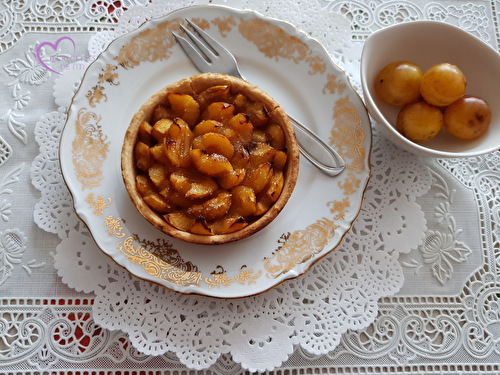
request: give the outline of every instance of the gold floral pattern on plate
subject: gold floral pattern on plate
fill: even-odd
[[[232,284],[236,282],[242,285],[250,285],[255,284],[257,279],[262,275],[262,271],[255,272],[251,269],[249,269],[245,266],[241,267],[238,274],[237,274],[232,278],[228,277],[227,273],[222,266],[218,266],[216,270],[211,273],[211,277],[206,277],[205,282],[210,289],[216,287],[220,288],[221,286],[228,287]]]
[[[103,84],[107,83],[116,86],[120,84],[119,79],[119,74],[117,71],[120,67],[126,70],[132,69],[143,62],[149,62],[162,61],[168,59],[171,54],[171,49],[176,42],[171,32],[179,30],[179,24],[185,22],[181,19],[175,19],[161,23],[155,28],[148,28],[132,38],[129,42],[122,46],[117,56],[113,57],[114,64],[109,63],[102,69],[98,76],[98,84],[93,87],[87,92],[86,96],[91,107],[95,107],[102,100],[107,101],[107,97]],[[201,20],[200,24],[205,24]]]
[[[268,277],[276,277],[291,270],[297,265],[311,260],[324,250],[338,227],[334,221],[345,220],[347,210],[350,206],[349,198],[347,197],[339,201],[329,201],[326,206],[331,207],[330,212],[337,214],[333,217],[333,221],[325,217],[304,229],[293,233],[281,236],[278,242],[283,242],[273,254],[273,256],[264,258],[265,268],[268,272]],[[361,119],[357,112],[357,108],[349,100],[349,96],[338,100],[335,105],[334,116],[335,123],[332,129],[331,143],[338,148],[346,159],[347,169],[356,171],[364,168],[364,161],[365,151],[363,146],[364,132],[361,126]],[[344,195],[353,195],[360,186],[360,181],[350,172],[343,185],[339,180],[339,187],[344,190]]]
[[[169,252],[169,257],[173,262],[167,262],[159,258],[151,253],[146,246],[139,242],[136,238],[132,236],[117,244],[117,250],[125,254],[129,261],[142,266],[145,272],[156,279],[179,286],[198,286],[202,278],[202,274],[195,265],[190,262],[184,262],[179,254],[177,250],[171,249]]]
[[[122,253],[133,263],[142,266],[146,273],[160,280],[180,286],[198,286],[202,279],[202,275],[197,266],[189,262],[184,261],[177,250],[167,241],[163,239],[158,239],[154,242],[149,240],[142,239],[136,234],[116,243],[117,250]],[[104,224],[107,233],[111,236],[121,239],[125,237],[122,225],[122,219],[113,217],[111,214],[105,219]]]
[[[103,178],[101,168],[109,150],[109,142],[107,142],[107,137],[103,134],[102,129],[99,123],[101,117],[93,112],[87,111],[87,108],[81,108],[78,112],[77,118],[75,124],[75,137],[72,144],[73,163],[77,179],[82,184],[82,190],[87,188],[91,189],[99,185]]]
[[[120,49],[119,54],[114,59],[118,65],[126,69],[131,69],[143,62],[150,62],[163,61],[169,58],[173,52],[171,50],[176,42],[172,32],[179,30],[179,24],[184,22],[181,18],[177,18],[170,21],[163,22],[152,28],[147,28],[134,37]]]
[[[123,232],[122,221],[120,218],[114,218],[112,214],[105,218],[104,224],[105,230],[109,237],[123,238],[126,234]]]
[[[268,272],[267,276],[270,278],[275,278],[294,269],[296,266],[310,261],[318,254],[323,251],[333,237],[338,226],[331,220],[327,218],[322,218],[315,223],[310,225],[303,230],[299,230],[292,233],[282,235],[278,241],[284,243],[278,247],[271,257],[264,258],[264,269]]]
[[[94,193],[90,193],[85,200],[90,206],[88,207],[93,208],[93,209],[92,213],[97,216],[101,217],[102,219],[103,214],[103,210],[107,207],[108,207],[112,200],[109,196],[107,199],[107,203],[103,196],[99,195],[98,194],[97,199],[94,199],[95,196]]]
[[[330,144],[335,147],[339,153],[346,161],[346,169],[360,173],[366,170],[366,165],[365,161],[367,153],[364,146],[365,138],[365,134],[362,120],[357,106],[352,103],[347,96],[336,101],[334,111],[333,117],[335,121],[335,125],[331,131]]]
[[[253,42],[266,57],[278,59],[283,58],[293,61],[298,64],[302,61],[308,62],[311,69],[310,74],[314,74],[318,72],[324,74],[326,68],[326,64],[323,59],[319,55],[311,56],[312,51],[308,45],[298,38],[289,34],[280,27],[270,22],[259,19],[253,19],[249,20],[242,20],[238,26],[240,34],[248,40]]]
[[[339,93],[337,94],[342,95],[346,87],[346,85],[343,80],[337,77],[337,75],[328,73],[327,76],[327,82],[324,87],[323,90],[323,94],[327,94],[327,89],[330,94],[334,94]]]
[[[67,124],[61,137],[61,169],[75,202],[75,208],[104,252],[139,278],[153,282],[182,293],[193,293],[220,298],[236,298],[258,294],[304,272],[338,245],[360,210],[363,195],[370,175],[369,154],[371,146],[371,125],[362,101],[352,88],[346,75],[319,44],[287,23],[267,18],[250,11],[241,11],[221,6],[210,5],[181,9],[161,18],[148,22],[137,30],[117,39],[90,65],[69,111]],[[275,221],[258,234],[241,241],[220,246],[201,247],[170,238],[159,232],[145,221],[132,204],[121,181],[120,170],[121,141],[136,107],[168,83],[198,72],[174,41],[171,34],[186,18],[192,20],[241,58],[245,66],[254,64],[254,70],[244,72],[247,79],[259,86],[267,85],[278,102],[295,109],[298,97],[305,101],[304,106],[312,114],[317,133],[332,144],[346,160],[347,170],[334,179],[327,178],[302,159],[296,193]],[[261,75],[256,73],[264,66],[273,74]],[[84,192],[98,186],[100,191]],[[71,153],[74,157],[68,160],[65,156]],[[287,79],[288,86],[283,85],[283,78]]]
[[[234,16],[228,16],[230,17],[217,18],[212,21],[212,24],[216,25],[222,37],[226,37],[228,32],[232,32],[232,27],[230,26],[236,26],[237,24],[233,17]]]
[[[101,102],[102,99],[105,103],[107,101],[107,97],[104,93],[104,87],[100,85],[97,85],[93,87],[87,92],[86,97],[88,99],[89,105],[93,108],[95,108],[97,104]]]

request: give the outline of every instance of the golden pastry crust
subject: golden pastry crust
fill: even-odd
[[[167,86],[152,96],[135,114],[127,130],[122,151],[122,174],[125,185],[132,201],[140,213],[156,228],[173,237],[188,242],[202,244],[220,244],[232,242],[245,238],[267,226],[281,211],[292,194],[298,176],[299,160],[299,150],[292,125],[282,108],[267,94],[259,88],[240,79],[222,74],[207,73],[186,78]],[[220,173],[212,163],[206,173],[211,174],[206,179],[201,171],[205,168],[192,161],[207,154],[206,149],[213,147],[234,162],[236,155],[232,160],[232,147],[228,145],[223,151],[217,148],[227,145],[227,132],[234,135],[229,127],[227,118],[220,120],[225,130],[224,136],[210,132],[209,136],[195,136],[199,131],[194,127],[211,115],[209,106],[221,97],[229,99],[225,106],[233,105],[236,109],[234,115],[245,114],[240,120],[253,123],[251,136],[253,140],[267,134],[280,148],[282,144],[272,135],[278,125],[284,137],[284,147],[277,151],[263,142],[252,141],[244,146],[250,148],[260,147],[265,150],[260,153],[265,155],[266,147],[274,151],[272,161],[263,166],[256,166],[261,161],[257,156],[251,160],[258,160],[252,170],[270,174],[265,193],[272,197],[271,176],[282,182],[277,189],[279,196],[269,207],[265,206],[262,215],[254,216],[249,219],[228,214],[218,220],[212,219],[220,215],[214,208],[226,204],[228,199],[238,200],[237,193],[246,198],[244,187],[228,194],[221,186],[231,186],[234,182],[222,165]],[[175,198],[152,202],[157,197],[153,194],[146,199],[144,193],[151,181],[145,182],[140,179],[149,173],[155,179],[156,167],[161,172],[162,164],[156,164],[152,171],[144,172],[145,168],[152,168],[149,164],[141,170],[137,160],[141,157],[138,145],[144,136],[144,124],[153,124],[166,116],[176,124],[170,127],[189,132],[189,149],[183,149],[168,137],[149,143],[150,151],[155,145],[164,152],[172,146],[182,156],[189,152],[188,160],[174,158],[174,167],[169,159],[165,161],[169,174],[168,189],[175,185]],[[195,99],[200,112],[185,110],[176,107],[174,94],[186,94]],[[169,205],[175,199],[174,208],[161,212],[152,209],[151,204],[155,207]],[[237,184],[252,186],[251,178],[246,175],[246,179],[240,178]],[[258,193],[262,187],[253,186],[255,196],[263,197],[265,192]],[[219,234],[229,224],[234,232]],[[215,109],[217,115],[224,114],[224,107],[221,103],[222,109]],[[235,143],[234,148],[244,153],[240,143]],[[246,202],[240,203],[241,212],[245,211]],[[153,186],[153,190],[160,194],[161,187]],[[178,229],[186,225],[190,227],[190,231]],[[190,101],[187,105],[191,109],[197,107]],[[236,167],[228,166],[232,170],[241,170]],[[157,161],[151,155],[152,165]],[[210,100],[206,100],[208,89]],[[218,182],[214,187],[212,180]],[[181,112],[186,115],[177,116]]]

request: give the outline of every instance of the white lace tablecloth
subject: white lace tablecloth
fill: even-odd
[[[258,296],[229,300],[179,294],[135,278],[102,254],[75,213],[59,168],[58,142],[72,98],[86,67],[113,39],[138,27],[146,20],[184,6],[208,2],[127,0],[54,2],[34,1],[0,3],[0,60],[1,68],[0,120],[0,374],[60,373],[65,374],[105,372],[109,374],[176,373],[236,374],[255,371],[281,373],[499,374],[500,366],[500,152],[468,159],[424,159],[395,148],[374,127],[371,160],[372,175],[358,219],[337,249],[302,276]],[[360,96],[359,60],[364,40],[371,32],[395,23],[431,19],[457,25],[498,49],[500,1],[329,1],[311,0],[307,2],[250,0],[226,2],[233,7],[254,9],[264,15],[288,21],[320,41],[346,71]],[[63,75],[37,60],[38,47],[44,43],[68,62]],[[74,50],[58,50],[56,40],[69,35],[74,42]],[[46,51],[41,48],[40,59],[48,63]]]

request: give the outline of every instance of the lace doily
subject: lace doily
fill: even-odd
[[[36,224],[46,232],[56,233],[61,241],[55,256],[55,266],[66,285],[95,297],[92,302],[80,298],[78,307],[59,302],[36,301],[25,302],[5,301],[1,335],[14,348],[1,353],[14,367],[20,358],[29,358],[24,369],[81,368],[81,363],[71,357],[123,364],[122,369],[139,368],[154,353],[157,367],[178,361],[193,369],[215,368],[221,373],[233,374],[240,370],[232,361],[251,371],[270,370],[280,365],[299,369],[307,359],[341,371],[409,373],[430,372],[500,372],[500,362],[498,253],[493,252],[500,244],[500,153],[464,160],[424,160],[396,149],[375,130],[371,160],[372,178],[366,192],[362,212],[339,248],[301,277],[260,296],[238,300],[223,301],[180,295],[134,278],[103,255],[73,211],[71,199],[61,177],[58,164],[58,141],[72,93],[76,90],[81,75],[77,73],[63,75],[54,85],[55,102],[60,108],[41,117],[35,128],[35,138],[41,149],[31,167],[31,182],[41,194],[34,216]],[[458,25],[497,48],[495,25],[497,3],[488,1],[462,2],[386,1],[314,1],[297,4],[254,0],[244,6],[293,23],[320,40],[348,74],[359,93],[359,58],[364,38],[376,29],[393,23],[424,19],[433,19]],[[189,3],[126,1],[120,8],[106,14],[83,11],[75,18],[58,14],[59,19],[101,30],[89,42],[89,54],[96,54],[117,36],[135,29],[145,20]],[[13,20],[2,32],[2,49],[8,49],[28,30],[43,30],[42,2],[26,2],[28,10],[3,5],[2,12]],[[9,142],[0,136],[0,168],[7,171],[0,180],[0,214],[10,218],[14,208],[7,187],[16,186],[24,166],[6,169],[5,164],[14,154]],[[26,248],[27,236],[17,228],[0,231],[0,251],[4,256],[4,276],[17,264]],[[25,140],[24,128],[12,121],[11,134]],[[475,231],[482,227],[479,243],[470,243],[467,230]],[[102,25],[115,17],[120,20],[113,32]],[[333,20],[342,25],[325,32],[322,24]],[[350,20],[351,38],[345,38],[344,19]],[[41,341],[27,332],[50,332]],[[43,84],[51,75],[35,75]],[[32,262],[30,270],[44,265]],[[94,7],[107,2],[93,1]]]
[[[402,268],[397,260],[399,254],[408,252],[422,244],[426,220],[415,198],[424,194],[430,189],[431,177],[421,160],[396,149],[376,134],[372,154],[373,174],[360,215],[341,245],[331,254],[314,266],[306,275],[258,296],[239,300],[216,300],[195,296],[183,296],[135,278],[108,259],[93,243],[71,209],[71,200],[59,175],[50,188],[48,183],[58,172],[53,156],[57,154],[57,142],[45,141],[43,135],[60,133],[66,119],[62,111],[69,105],[68,99],[79,78],[76,74],[70,74],[58,79],[55,86],[55,100],[61,111],[48,114],[36,125],[41,152],[33,170],[34,184],[42,193],[42,198],[35,211],[36,222],[45,230],[57,233],[62,240],[55,256],[55,266],[64,283],[77,290],[95,293],[93,313],[95,322],[104,328],[126,332],[136,349],[144,354],[161,355],[171,350],[190,368],[203,369],[213,365],[222,354],[230,353],[235,361],[251,371],[271,370],[287,360],[297,345],[315,355],[330,353],[339,344],[344,331],[366,328],[377,316],[379,298],[395,294],[403,284]],[[138,10],[122,17],[127,27],[118,27],[115,36],[140,24],[152,14],[158,15],[165,8],[152,6],[140,18]],[[339,27],[330,30],[329,39],[341,33],[340,40],[327,43],[340,49],[348,42],[340,15],[332,14],[322,18],[339,19]],[[95,53],[107,38],[98,36],[91,40],[90,49]],[[317,34],[318,39],[326,38],[327,34]]]

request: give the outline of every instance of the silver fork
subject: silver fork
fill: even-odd
[[[181,24],[180,27],[190,40],[175,33],[173,35],[186,54],[195,65],[201,72],[222,73],[245,79],[239,70],[238,64],[235,58],[227,49],[192,22],[186,19],[186,22],[197,32],[199,38]],[[336,151],[309,129],[303,125],[287,113],[290,120],[301,133],[302,137],[298,136],[299,148],[304,157],[320,170],[324,173],[330,176],[335,176],[341,173],[345,168],[345,162]]]

